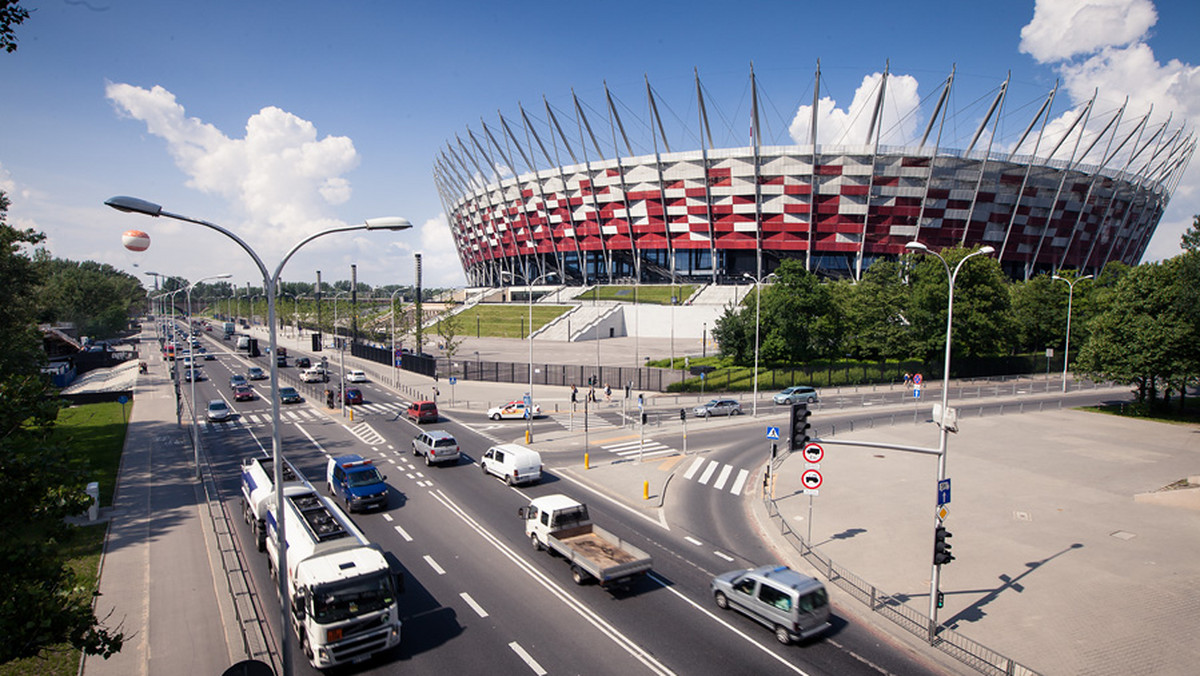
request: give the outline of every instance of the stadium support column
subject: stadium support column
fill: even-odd
[[[565,203],[565,208],[572,231],[571,237],[576,253],[578,266],[583,278],[583,284],[587,285],[589,278],[583,251],[580,246],[578,228],[570,202],[569,183],[565,174],[562,169],[562,163],[558,154],[558,146],[554,132],[557,130],[557,138],[562,140],[564,146],[571,158],[573,163],[579,163],[547,101],[543,96],[543,101],[549,123],[551,124],[550,133],[555,152],[555,157],[553,161],[557,169],[561,184],[562,193],[559,202]],[[527,117],[524,121],[529,124]],[[521,114],[525,117],[523,109]]]
[[[810,136],[812,147],[812,151],[810,171],[810,208],[809,213],[808,236],[805,258],[805,270],[811,272],[811,259],[815,239],[814,234],[816,227],[816,208],[819,191],[817,166],[818,162],[818,120],[820,81],[820,62],[818,58],[815,74]]]
[[[761,166],[761,151],[760,126],[758,106],[757,85],[752,62],[750,72],[752,104],[752,128],[753,172],[755,196],[756,269],[755,277],[760,279],[763,275],[762,244],[762,191],[760,170]]]
[[[698,110],[702,132],[701,141],[706,213],[710,250],[711,283],[716,284],[717,280],[717,262],[716,238],[712,200],[711,184],[709,174],[709,163],[708,150],[714,146],[697,69],[694,69]],[[707,136],[707,145],[703,142]]]
[[[1120,121],[1128,102],[1128,95],[1124,102],[1102,131],[1096,136],[1092,143],[1081,155],[1081,159],[1088,156],[1095,145],[1102,138],[1107,135],[1108,141],[1100,163],[1097,169],[1093,172],[1086,191],[1081,201],[1081,206],[1074,224],[1071,228],[1069,237],[1059,261],[1058,265],[1054,268],[1056,272],[1062,269],[1066,264],[1070,249],[1074,243],[1076,235],[1083,222],[1084,215],[1090,211],[1088,206],[1098,181],[1104,173],[1111,156],[1109,152],[1116,137],[1116,130],[1120,125]],[[1113,133],[1108,133],[1111,128]]]
[[[1000,118],[997,114],[992,131],[989,135],[987,148],[980,166],[978,176],[971,200],[960,241],[960,247],[965,245],[986,170],[987,161],[990,156],[992,146],[997,134]],[[981,121],[971,141],[963,155],[968,158],[986,128],[987,123],[998,108],[1002,108],[1011,76],[1010,72],[1002,84],[987,113]]]
[[[1016,220],[1033,165],[1033,159],[1036,155],[1050,117],[1049,112],[1056,94],[1058,86],[1057,80],[1055,86],[1051,91],[1046,100],[1008,156],[1008,162],[1012,162],[1017,152],[1038,120],[1042,118],[1042,124],[1032,152],[1030,154],[1031,160],[1027,162],[1021,184],[1017,193],[1003,241],[997,254],[997,258],[1003,269],[1004,257],[1010,236]]]
[[[935,175],[936,162],[938,155],[942,133],[944,126],[945,116],[941,116],[942,121],[938,128],[938,134],[935,141],[934,148],[930,158],[924,193],[916,222],[916,227],[912,239],[919,240],[926,206],[928,202],[932,183]],[[919,148],[923,148],[932,129],[934,122],[938,120],[941,111],[950,92],[954,80],[955,68],[952,67],[952,71],[945,82],[942,93],[920,141]]]
[[[1112,212],[1119,193],[1119,187],[1124,180],[1130,166],[1139,151],[1135,150],[1131,152],[1113,184],[1112,193],[1103,215],[1098,223],[1095,235],[1092,239],[1092,243],[1079,269],[1084,270],[1091,262],[1096,245],[1101,241],[1104,228]],[[1130,133],[1121,143],[1113,154],[1115,156],[1128,141],[1136,136],[1134,143],[1135,149],[1141,141],[1141,136],[1150,117],[1153,112],[1153,104],[1150,109]],[[1103,267],[1103,263],[1092,269],[1098,278]]]
[[[414,309],[415,338],[418,355],[423,351],[423,320],[422,297],[422,254],[418,252],[414,253],[415,269],[414,280],[415,280],[414,303]]]
[[[601,210],[597,196],[597,191],[595,183],[596,176],[593,172],[587,150],[587,143],[583,136],[583,132],[585,127],[595,149],[601,160],[605,159],[587,119],[581,107],[573,89],[572,90],[572,97],[575,109],[586,174],[588,178],[590,195],[595,218],[595,225],[600,242],[609,284],[613,284],[612,260],[601,219]]]
[[[628,191],[625,179],[625,170],[622,164],[617,144],[616,133],[619,127],[629,157],[634,155],[622,122],[616,110],[605,81],[604,86],[609,115],[610,129],[613,140],[614,153],[622,196],[621,204],[625,213],[625,226],[630,242],[631,263],[635,280],[635,298],[634,305],[637,306],[636,291],[640,278],[641,261],[637,246],[636,235],[633,230],[632,217],[630,213]]]
[[[646,91],[652,117],[651,130],[655,160],[655,166],[658,182],[660,204],[662,212],[663,234],[666,242],[668,257],[671,262],[672,278],[674,284],[674,248],[670,230],[670,221],[668,211],[668,202],[665,192],[665,180],[658,140],[661,135],[663,145],[667,153],[671,152],[652,91],[647,76],[645,76]],[[647,218],[650,219],[649,208],[647,205]]]
[[[1058,150],[1069,136],[1077,125],[1082,121],[1081,132],[1077,136],[1066,167],[1062,170],[1060,179],[1046,216],[1040,237],[1031,257],[1026,263],[1025,274],[1026,279],[1030,278],[1038,258],[1047,234],[1051,228],[1054,215],[1068,176],[1074,170],[1077,160],[1079,147],[1083,137],[1098,90],[1096,90],[1083,109],[1046,157],[1053,158]]]
[[[868,229],[870,214],[871,195],[876,171],[876,164],[879,142],[882,131],[881,119],[890,69],[890,62],[885,62],[885,69],[881,80],[879,93],[871,119],[867,137],[867,141],[872,143],[871,166],[866,195],[863,222],[855,268],[855,282],[860,281],[862,276],[862,267],[868,235]],[[874,141],[870,140],[874,135]]]

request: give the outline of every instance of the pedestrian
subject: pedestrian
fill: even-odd
[[[906,372],[904,375],[904,384],[906,388],[911,388],[912,382],[912,377],[910,373]]]
[[[605,396],[607,401],[611,402],[611,397],[612,391],[610,386],[606,382],[604,390]]]
[[[577,402],[577,389],[574,383],[571,386],[571,395],[570,395],[572,404]]]
[[[594,404],[597,400],[594,385],[589,390],[588,396],[590,401]]]

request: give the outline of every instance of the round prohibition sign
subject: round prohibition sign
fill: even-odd
[[[823,481],[823,477],[819,471],[814,469],[808,469],[803,472],[801,476],[801,483],[806,489],[813,490],[818,489],[821,485]]]
[[[805,446],[803,450],[803,456],[807,462],[815,464],[820,463],[824,455],[824,451],[823,447],[815,443],[810,443]]]

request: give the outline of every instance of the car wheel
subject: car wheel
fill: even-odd
[[[571,569],[572,579],[577,585],[582,585],[586,583],[588,579],[588,575],[578,565],[573,565]]]
[[[541,551],[543,548],[541,544],[536,535],[530,535],[532,547],[536,551]]]
[[[509,475],[505,477],[506,484],[509,486],[513,486],[514,482],[513,477]]]
[[[432,462],[428,453],[424,457],[424,462],[427,467],[432,465]]]
[[[491,415],[491,420],[496,421],[500,421],[501,417],[499,413],[498,413]]]
[[[792,643],[791,637],[785,627],[778,625],[775,628],[775,636],[778,642],[784,645],[788,645]]]
[[[726,595],[722,592],[719,591],[715,593],[715,602],[717,606],[723,610],[728,609],[729,605]]]
[[[419,453],[415,444],[412,447],[412,453],[415,457],[419,455]]]
[[[813,403],[816,401],[816,397],[814,396],[809,396],[807,400],[808,403]]]
[[[488,470],[486,466],[483,462],[480,462],[480,467],[485,477],[489,474]]]

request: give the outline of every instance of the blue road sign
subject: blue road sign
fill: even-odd
[[[938,506],[941,506],[950,503],[951,499],[951,482],[949,478],[938,481]]]
[[[453,376],[452,375],[449,379],[449,383],[454,386],[457,382],[457,378]]]
[[[767,429],[766,438],[772,440],[776,440],[780,439],[780,432],[778,427],[768,426]]]
[[[913,395],[914,399],[919,399],[921,395],[921,388],[919,387],[914,387],[913,390]]]

